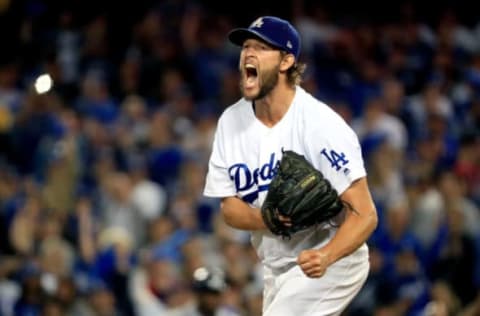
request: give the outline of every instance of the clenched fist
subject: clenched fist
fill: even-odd
[[[300,253],[298,257],[297,262],[305,274],[306,275],[311,278],[319,278],[323,276],[330,265],[332,263],[330,257],[327,252],[326,252],[321,249],[308,249],[310,250],[305,250]]]

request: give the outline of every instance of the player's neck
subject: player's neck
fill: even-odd
[[[282,119],[285,114],[288,110],[294,98],[296,89],[294,88],[282,86],[276,86],[268,95],[261,99],[254,102],[255,112],[256,117],[263,123],[268,127],[272,127]]]

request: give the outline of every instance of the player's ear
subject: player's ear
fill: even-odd
[[[295,62],[295,58],[293,54],[282,54],[282,59],[280,65],[280,71],[286,71],[291,67],[293,66]]]

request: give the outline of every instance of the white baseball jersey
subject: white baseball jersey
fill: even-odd
[[[298,86],[292,104],[282,119],[272,127],[268,127],[256,118],[251,102],[243,99],[226,109],[219,119],[204,190],[204,195],[212,197],[223,197],[236,196],[255,207],[261,207],[274,174],[275,167],[279,164],[283,150],[292,150],[305,156],[332,184],[339,194],[343,193],[353,181],[366,175],[360,146],[356,135],[344,120],[328,106],[315,98]],[[325,224],[319,227],[294,234],[290,240],[285,240],[266,231],[252,231],[252,243],[266,269],[266,275],[280,276],[295,267],[298,254],[305,249],[319,248],[328,242],[336,232],[335,225]],[[351,255],[338,261],[327,270],[327,274],[335,272],[336,266],[340,267],[347,260],[351,264],[365,265],[368,260],[367,247],[364,245]],[[276,293],[275,286],[265,282],[266,292],[264,298],[264,311],[268,306],[269,295],[273,299]],[[298,315],[309,313],[314,316],[313,310],[301,310]],[[344,217],[337,216],[337,225]],[[342,271],[343,277],[348,276]],[[294,310],[286,309],[287,313]]]

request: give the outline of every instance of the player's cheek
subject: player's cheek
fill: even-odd
[[[241,72],[243,70],[242,67],[242,66],[244,63],[244,59],[245,59],[243,51],[242,52],[240,55],[240,57],[238,61],[238,68]]]

